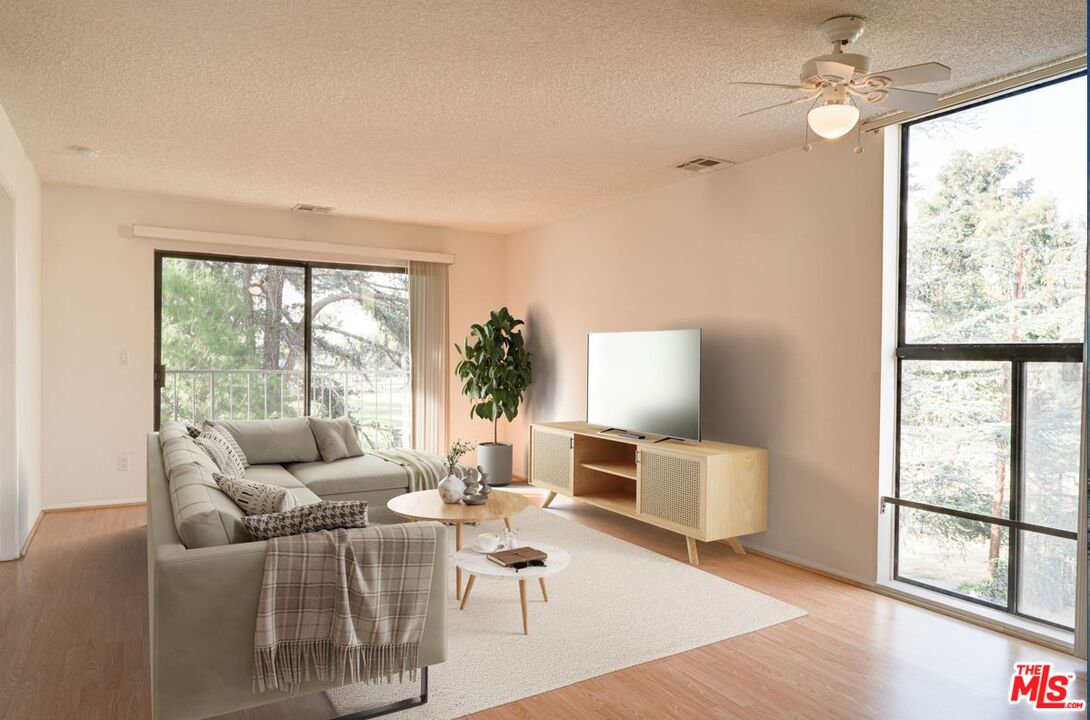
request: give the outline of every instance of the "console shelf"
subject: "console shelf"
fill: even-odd
[[[745,553],[737,537],[767,529],[767,450],[716,442],[659,442],[602,434],[600,428],[579,422],[532,424],[529,483],[550,491],[550,500],[556,493],[681,534],[686,537],[690,562],[698,564],[696,541],[726,540],[736,552]]]
[[[636,496],[623,491],[615,491],[589,495],[580,495],[578,499],[592,505],[634,518],[638,517]]]
[[[584,462],[580,463],[581,467],[588,469],[628,479],[635,481],[637,477],[637,467],[634,462],[618,461],[602,461],[600,462]]]

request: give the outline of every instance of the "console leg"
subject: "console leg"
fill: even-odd
[[[727,539],[729,545],[737,554],[742,555],[746,555],[746,551],[738,539],[734,538]]]
[[[686,537],[688,555],[690,564],[695,565],[699,565],[699,559],[698,555],[697,542],[694,538]]]
[[[550,504],[555,498],[557,494],[556,492],[550,491],[547,496],[542,506],[544,508],[548,508]]]

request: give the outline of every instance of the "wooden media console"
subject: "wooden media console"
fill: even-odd
[[[641,440],[600,432],[604,429],[581,422],[563,422],[531,425],[529,482],[550,492],[546,506],[558,493],[686,536],[690,563],[698,564],[697,541],[727,540],[736,553],[745,553],[737,537],[767,529],[767,450],[710,441],[697,442],[668,440],[656,443],[653,438]]]

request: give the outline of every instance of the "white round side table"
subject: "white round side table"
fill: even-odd
[[[455,565],[470,576],[461,601],[460,609],[465,610],[476,576],[491,577],[518,581],[524,635],[528,635],[527,593],[526,584],[527,580],[538,579],[544,601],[548,602],[546,578],[562,571],[570,564],[570,556],[568,552],[554,545],[536,542],[528,542],[523,545],[541,550],[547,554],[546,565],[542,567],[531,566],[516,571],[514,568],[504,567],[492,561],[484,554],[471,549],[461,550],[455,554]]]

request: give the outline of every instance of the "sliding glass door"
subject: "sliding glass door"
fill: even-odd
[[[902,131],[901,281],[898,356],[898,460],[895,505],[894,578],[1062,628],[1075,627],[1076,565],[1088,559],[1077,546],[1080,443],[1087,248],[1086,221],[1086,79],[1084,75],[905,126]]]
[[[348,416],[356,425],[366,447],[395,447],[411,444],[411,402],[408,333],[409,313],[407,275],[400,269],[324,265],[164,252],[156,254],[156,423],[172,418],[194,423],[209,419],[255,419],[315,415],[326,417]]]
[[[411,444],[411,411],[408,278],[407,273],[338,267],[313,267],[312,276],[311,374],[310,379],[311,414],[333,417],[348,415],[356,424],[365,447],[403,447]]]

